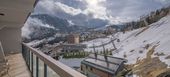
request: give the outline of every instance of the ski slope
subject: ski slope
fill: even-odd
[[[113,51],[113,56],[120,57],[124,58],[128,60],[127,64],[135,64],[138,58],[140,60],[146,58],[147,51],[148,52],[153,46],[157,45],[156,49],[155,47],[155,52],[150,56],[155,57],[159,57],[159,59],[163,62],[165,62],[170,68],[170,59],[164,59],[168,56],[170,56],[170,15],[161,19],[157,22],[150,25],[149,26],[148,28],[146,27],[130,31],[125,32],[124,34],[121,32],[119,32],[114,35],[116,39],[117,38],[120,39],[120,42],[115,41],[116,46],[118,49],[117,51]],[[110,36],[106,37],[108,38],[101,38],[86,42],[84,42],[85,45],[86,43],[88,47],[92,46],[93,44],[98,45],[102,43],[100,42],[106,42],[110,41]],[[109,44],[105,46],[106,48],[111,49],[113,48],[113,45],[111,44]],[[104,49],[101,47],[95,48],[99,51],[101,51]],[[91,48],[87,48],[86,51],[93,51],[93,49]],[[164,55],[157,56],[159,55],[154,55],[157,53],[161,53]],[[149,48],[148,49],[144,48],[149,44]],[[126,54],[126,58],[125,56]],[[146,30],[143,30],[144,29]]]

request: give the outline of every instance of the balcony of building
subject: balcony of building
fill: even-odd
[[[4,67],[0,66],[0,67],[4,69],[0,70],[0,77],[87,77],[77,71],[67,66],[45,54],[42,52],[30,47],[25,44],[22,44],[22,53],[18,53],[8,54],[8,56],[6,56],[2,57],[4,55],[1,55],[1,61],[0,64],[3,64]],[[2,48],[1,50],[3,50]]]
[[[24,23],[27,19],[27,18],[33,10],[38,0],[1,0],[0,5],[0,77],[85,77],[84,75],[65,65],[60,62],[55,60],[49,56],[44,54],[42,52],[30,47],[25,44],[22,44],[21,37],[21,28],[24,24]]]

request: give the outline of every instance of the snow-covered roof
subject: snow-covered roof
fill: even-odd
[[[81,62],[81,63],[89,66],[103,71],[110,73],[110,74],[114,74],[115,75],[121,65],[126,62],[126,60],[121,58],[109,56],[105,56],[108,58],[106,60],[104,56],[105,55],[97,55],[97,56],[96,58],[94,54],[90,54],[86,59]]]

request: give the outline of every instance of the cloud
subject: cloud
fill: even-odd
[[[127,22],[139,19],[140,16],[147,14],[149,14],[149,12],[154,11],[165,6],[170,5],[170,0],[39,0],[39,1],[33,13],[31,14],[47,14],[58,17],[63,19],[67,19],[71,25],[72,24],[82,26],[95,27],[99,27],[108,25],[113,24],[119,24],[125,22]],[[29,36],[32,31],[31,25],[36,25],[51,28],[55,29],[54,28],[47,24],[43,24],[40,20],[36,19],[29,18],[22,29],[22,36],[29,38],[31,38]]]
[[[54,0],[39,0],[39,1],[36,6],[34,10],[33,14],[45,13],[49,14],[53,14],[54,12],[54,10],[55,6],[54,8],[55,5],[53,1]]]
[[[162,5],[169,4],[170,2],[170,0],[154,0],[156,1],[162,4]]]
[[[81,13],[82,11],[80,9],[76,9],[72,7],[70,7],[66,5],[59,2],[55,2],[55,4],[56,8],[61,10],[65,12],[66,13],[73,15],[76,15]]]
[[[82,22],[83,22],[96,19],[99,20],[108,21],[108,24],[117,24],[122,22],[126,22],[134,20],[139,19],[139,17],[150,12],[160,8],[169,3],[170,3],[170,0],[40,0],[37,6],[36,6],[34,14],[39,13],[44,13],[53,15],[64,19],[68,19],[72,21],[74,23],[79,23],[78,25],[84,24],[85,23],[80,23],[82,19]],[[96,23],[95,21],[94,23]],[[87,25],[86,23],[85,25]],[[85,18],[82,18],[83,17]]]
[[[105,2],[105,0],[85,0],[86,4],[87,2],[87,8],[82,12],[87,15],[89,14],[93,14],[93,17],[95,18],[104,19],[102,20],[108,19],[108,17],[106,11],[106,7],[102,6],[103,5],[99,4]]]
[[[86,0],[56,0],[57,2],[61,2],[63,4],[67,5],[67,6],[75,8],[75,9],[79,9],[83,10],[87,8],[86,5],[88,4],[84,1]]]
[[[99,26],[104,26],[106,25],[108,21],[105,19],[103,14],[101,13],[103,12],[98,12],[98,14],[96,14],[96,11],[94,9],[98,7],[90,5],[85,0],[45,0],[41,0],[36,7],[34,13],[32,14],[48,14],[59,17],[60,18],[70,20],[74,23],[76,24],[74,25],[86,26],[90,26],[94,25],[93,26],[98,22],[95,21],[100,21],[105,22],[100,25],[96,25]],[[98,11],[103,11],[105,10],[100,10],[101,7],[99,7]],[[74,8],[77,7],[76,6],[81,8]],[[93,7],[93,9],[89,9],[92,7]],[[72,4],[73,6],[70,5]],[[84,5],[79,5],[82,4]],[[91,22],[86,22],[89,21]],[[67,1],[67,3],[65,2]],[[71,2],[72,1],[73,1],[73,2]],[[76,2],[74,3],[73,3],[74,2]]]
[[[54,27],[49,25],[50,24],[43,24],[42,21],[36,18],[33,18],[29,17],[25,24],[22,28],[22,35],[21,33],[22,37],[30,38],[30,34],[34,31],[34,28],[31,27],[35,26],[40,27],[41,26],[53,29],[56,29]]]
[[[116,18],[120,18],[119,20],[122,22],[126,21],[130,21],[134,20],[139,19],[139,17],[145,14],[148,14],[150,12],[160,8],[164,6],[162,3],[154,0],[107,0],[104,4],[108,11],[108,14],[112,16],[114,20]]]

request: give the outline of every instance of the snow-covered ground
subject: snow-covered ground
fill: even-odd
[[[80,67],[81,63],[81,61],[85,58],[73,58],[67,59],[61,58],[63,59],[59,59],[59,61],[65,64],[70,67],[75,68],[76,67]]]
[[[57,37],[65,37],[66,35],[67,34],[62,34],[56,33],[55,35],[48,38],[46,38],[39,40],[34,40],[26,44],[33,47],[43,43],[46,43],[50,41],[55,39]],[[62,41],[61,40],[61,42],[62,42]]]
[[[132,64],[136,63],[137,59],[141,59],[146,58],[146,55],[149,49],[151,49],[154,45],[158,45],[155,49],[155,51],[153,55],[151,56],[154,57],[159,57],[161,61],[166,63],[170,68],[170,59],[165,59],[166,57],[170,55],[170,15],[163,18],[157,22],[150,25],[148,26],[150,27],[142,32],[141,31],[147,27],[143,28],[142,28],[131,31],[125,32],[124,34],[121,32],[120,32],[116,34],[115,35],[116,38],[120,39],[120,42],[115,41],[116,47],[118,48],[118,52],[117,54],[114,50],[113,52],[113,56],[120,57],[124,58],[128,60],[128,63],[126,64]],[[105,43],[111,41],[110,36],[106,38],[101,38],[86,42],[83,43],[86,44],[87,44],[88,48],[84,50],[89,51],[93,51],[92,47],[91,49],[90,47],[94,45],[101,45],[103,41]],[[111,43],[104,46],[108,49],[112,49],[113,47],[113,45]],[[154,55],[156,53],[162,53],[165,55],[159,56]],[[101,47],[95,48],[99,51],[101,51],[104,49]],[[150,45],[148,49],[144,48],[148,44]],[[126,58],[125,56],[126,54]],[[141,34],[138,34],[139,33]]]
[[[93,40],[84,42],[82,43],[87,45],[87,49],[86,47],[85,51],[93,51],[93,43],[94,45],[94,46],[98,46],[101,45],[101,44],[110,42],[111,38],[111,36],[109,36],[105,38],[100,38]],[[113,46],[112,43],[110,43],[106,45],[105,46],[106,49],[110,49],[114,47]],[[102,46],[98,47],[94,50],[101,52],[99,51],[102,51],[103,49],[103,47]]]

